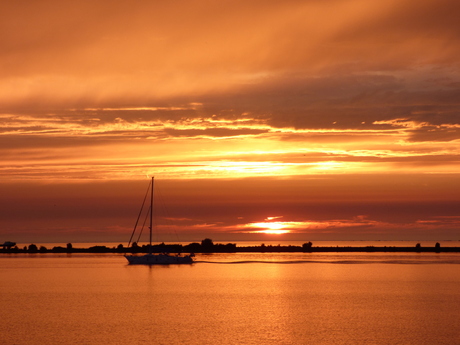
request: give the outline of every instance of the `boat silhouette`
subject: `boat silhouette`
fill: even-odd
[[[193,263],[193,254],[187,255],[179,255],[181,254],[172,255],[168,253],[152,253],[152,239],[154,200],[154,177],[152,177],[150,184],[150,211],[149,215],[150,219],[149,230],[149,250],[148,254],[142,255],[125,255],[125,258],[128,260],[129,264],[154,265],[182,264],[189,264]],[[128,246],[129,247],[135,231],[136,231],[137,221],[135,227]],[[145,198],[144,201],[145,204]]]

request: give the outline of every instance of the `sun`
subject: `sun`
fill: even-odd
[[[272,234],[278,235],[288,233],[291,231],[287,230],[280,230],[282,229],[276,230],[269,229],[265,230],[259,231],[259,233]]]
[[[252,223],[251,226],[261,228],[266,228],[258,231],[254,231],[257,233],[274,234],[283,234],[288,233],[291,231],[284,228],[288,227],[287,226],[287,224],[283,222],[261,222],[257,223]]]

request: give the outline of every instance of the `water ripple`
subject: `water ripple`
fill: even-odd
[[[194,263],[219,264],[227,265],[242,264],[341,264],[345,265],[364,264],[390,264],[405,265],[409,264],[413,265],[434,264],[460,264],[460,260],[282,260],[278,261],[258,260],[242,260],[240,261],[194,261]]]

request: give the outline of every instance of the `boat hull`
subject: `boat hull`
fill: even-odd
[[[125,256],[129,263],[129,264],[152,265],[158,265],[179,264],[189,264],[193,263],[192,257],[188,255],[186,256],[174,256],[163,254],[148,254],[140,256],[132,255],[127,255]]]

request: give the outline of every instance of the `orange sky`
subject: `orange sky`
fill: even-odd
[[[158,228],[176,233],[182,241],[199,241],[206,236],[219,241],[245,240],[394,239],[459,240],[460,211],[460,102],[460,24],[458,20],[460,5],[457,1],[361,0],[303,1],[173,1],[165,3],[148,1],[48,1],[2,2],[0,10],[0,241],[34,242],[128,241],[150,175],[155,175],[170,216],[159,215]]]

